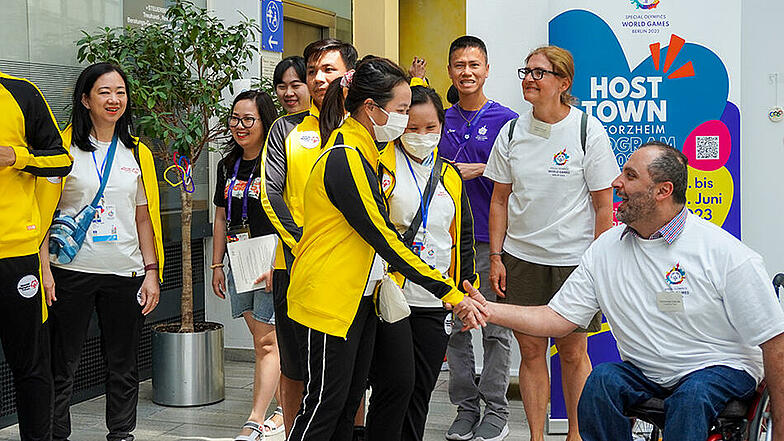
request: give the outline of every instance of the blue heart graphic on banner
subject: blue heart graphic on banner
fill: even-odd
[[[632,151],[651,138],[665,141],[682,149],[684,142],[691,131],[705,121],[720,119],[727,104],[729,85],[728,73],[721,59],[709,49],[697,44],[685,43],[677,36],[673,36],[668,46],[661,48],[652,47],[652,54],[632,70],[617,38],[606,22],[593,13],[583,10],[571,10],[558,15],[549,23],[550,43],[567,49],[574,55],[576,72],[572,93],[582,100],[582,107],[601,120],[607,128],[621,165]],[[639,121],[634,117],[642,115]]]

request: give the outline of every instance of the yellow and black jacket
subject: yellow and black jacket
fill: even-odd
[[[15,163],[9,167],[0,167],[0,188],[4,194],[0,198],[0,212],[2,216],[0,223],[0,259],[37,254],[44,234],[48,228],[50,219],[43,215],[36,196],[36,187],[38,181],[46,182],[46,178],[55,178],[67,175],[71,171],[72,159],[64,147],[54,116],[42,95],[35,85],[24,79],[12,77],[0,72],[0,146],[12,146],[16,156]]]
[[[350,116],[339,129],[335,130],[326,144],[326,149],[314,165],[304,191],[304,212],[302,237],[293,250],[295,256],[287,298],[289,315],[294,320],[308,327],[334,336],[345,337],[355,315],[369,277],[373,259],[376,253],[404,275],[446,302],[457,305],[464,297],[452,279],[446,277],[420,260],[402,241],[388,217],[388,206],[382,193],[378,177],[379,149],[366,128]]]
[[[148,147],[136,138],[137,143],[132,152],[140,167],[151,223],[153,229],[155,248],[159,271],[159,279],[163,281],[164,251],[162,237],[162,231],[160,211],[160,201],[157,177],[152,153]],[[39,182],[36,186],[36,195],[41,205],[41,217],[46,220],[45,228],[43,235],[47,232],[60,199],[60,195],[67,179],[63,179],[60,183],[54,184],[44,179],[39,178]],[[71,149],[72,129],[70,125],[62,133],[62,138],[66,149]]]
[[[312,168],[322,151],[319,130],[319,110],[314,104],[309,110],[284,116],[276,120],[271,127],[262,153],[261,174],[265,178],[261,188],[260,199],[265,212],[281,239],[277,245],[275,269],[287,269],[293,261],[291,250],[302,236],[303,213],[303,198],[308,177]]]
[[[448,273],[458,288],[462,290],[462,280],[468,280],[475,288],[479,289],[479,280],[475,268],[475,256],[473,222],[469,200],[465,191],[462,178],[456,166],[448,161],[443,161],[440,173],[440,180],[453,201],[455,208],[455,215],[450,230],[452,241],[451,260]],[[378,175],[382,183],[382,190],[387,200],[391,196],[395,188],[396,176],[396,162],[395,147],[391,145],[380,153]],[[398,273],[392,274],[399,283],[404,276]]]

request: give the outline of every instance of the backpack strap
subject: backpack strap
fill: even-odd
[[[585,156],[586,150],[587,128],[588,116],[586,112],[583,112],[581,117],[580,136],[581,144],[583,153]],[[511,141],[511,134],[510,139]]]
[[[515,118],[511,120],[510,119],[510,124],[508,134],[508,142],[510,142],[510,144],[513,137],[515,127],[517,122],[519,118]]]

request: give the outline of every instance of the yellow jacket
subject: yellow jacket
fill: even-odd
[[[446,302],[456,304],[464,299],[464,294],[457,290],[454,282],[420,260],[402,241],[388,217],[388,207],[378,179],[379,149],[367,129],[350,116],[339,129],[335,130],[326,144],[325,150],[314,165],[304,191],[304,217],[302,237],[293,250],[295,256],[287,298],[289,317],[303,325],[324,333],[344,338],[354,318],[370,274],[373,258],[376,253],[410,279]]]
[[[156,255],[159,269],[159,280],[163,280],[164,251],[162,239],[162,232],[160,212],[160,201],[157,177],[152,153],[148,147],[136,138],[137,146],[133,148],[133,154],[140,166],[147,204],[153,230]],[[54,184],[44,179],[39,178],[36,188],[36,196],[41,206],[41,217],[46,220],[45,229],[42,230],[44,236],[47,232],[59,202],[61,192],[65,184],[65,178],[59,184]],[[66,149],[70,150],[72,133],[70,124],[62,133],[62,138]]]
[[[0,198],[0,211],[2,218],[0,225],[0,259],[37,254],[43,237],[48,229],[50,220],[43,212],[41,202],[37,197],[38,182],[48,183],[47,178],[57,181],[70,172],[73,160],[63,145],[59,130],[47,103],[35,85],[24,79],[9,76],[0,72],[0,139],[0,146],[11,146],[17,159],[11,167],[0,167],[0,184],[3,194]],[[55,202],[59,197],[59,192],[55,197]]]
[[[285,260],[294,261],[290,251],[301,237],[303,220],[303,198],[308,177],[313,166],[322,151],[319,130],[319,109],[312,104],[309,110],[281,117],[274,122],[270,130],[262,153],[261,174],[264,178],[260,193],[260,200],[267,216],[280,237],[276,254],[275,269],[284,269],[288,267]]]
[[[462,280],[468,280],[475,288],[479,288],[479,279],[475,269],[475,256],[473,222],[469,200],[464,188],[463,181],[455,165],[447,161],[443,161],[440,173],[440,180],[453,201],[455,209],[455,215],[449,230],[452,240],[451,260],[448,273],[453,280],[457,288],[462,291]],[[379,161],[378,174],[382,184],[382,189],[387,199],[391,196],[395,188],[396,164],[395,146],[390,146],[381,152]],[[396,272],[392,274],[402,286],[404,276]]]

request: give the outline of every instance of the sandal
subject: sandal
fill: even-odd
[[[284,424],[277,425],[273,420],[275,415],[279,415],[283,418],[283,413],[282,409],[279,405],[275,410],[271,416],[264,421],[263,426],[264,436],[273,436],[279,434],[285,430]]]
[[[248,435],[239,435],[233,439],[235,441],[257,441],[261,440],[264,436],[263,429],[261,425],[255,422],[251,421],[247,421],[242,427],[242,429],[248,428],[251,429],[251,433]]]

